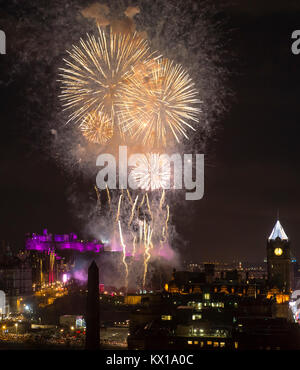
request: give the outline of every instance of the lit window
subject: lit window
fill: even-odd
[[[220,347],[225,347],[225,342],[220,342]]]
[[[238,347],[238,342],[234,342],[234,348],[237,349]]]
[[[204,346],[204,342],[201,342],[200,345],[202,348]]]
[[[219,342],[214,342],[213,345],[213,347],[219,347]]]
[[[170,315],[162,315],[161,318],[161,320],[168,320],[166,321],[172,320],[172,316]]]
[[[188,344],[191,345],[193,344],[193,341],[188,341]]]
[[[212,341],[207,341],[207,345],[210,346],[208,345],[212,345]]]
[[[195,314],[193,315],[192,316],[192,320],[197,320],[202,318],[202,315],[200,314]]]
[[[194,341],[194,344],[197,345],[200,343],[198,341]]]
[[[205,293],[204,295],[204,299],[207,300],[211,299],[210,298],[210,294],[209,293]]]

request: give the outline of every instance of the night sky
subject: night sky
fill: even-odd
[[[186,258],[197,260],[219,260],[264,261],[266,241],[275,223],[278,208],[281,222],[292,243],[292,249],[296,257],[300,259],[300,147],[299,143],[300,91],[300,55],[293,55],[291,51],[291,33],[300,27],[300,5],[295,1],[263,1],[241,1],[228,4],[220,14],[225,23],[224,31],[228,33],[227,51],[231,56],[230,61],[225,61],[230,76],[226,81],[228,90],[227,109],[214,123],[215,129],[207,144],[205,175],[205,193],[204,198],[188,207],[175,209],[174,219],[177,230],[185,242],[181,250]],[[70,189],[76,181],[57,161],[50,152],[49,122],[55,119],[61,109],[57,98],[57,65],[63,57],[62,53],[68,45],[63,37],[55,34],[52,29],[57,10],[62,8],[57,18],[66,34],[72,22],[77,22],[77,15],[81,7],[91,3],[86,1],[25,1],[0,2],[0,28],[7,33],[7,55],[0,55],[0,84],[1,92],[0,115],[1,124],[0,147],[0,238],[9,241],[15,248],[22,248],[25,232],[41,232],[45,226],[52,232],[61,233],[73,231],[81,232],[82,223],[75,214],[70,198]],[[49,61],[39,56],[39,48],[51,48]],[[69,33],[73,43],[88,30]],[[68,15],[62,25],[63,13]],[[143,1],[149,5],[152,1]]]

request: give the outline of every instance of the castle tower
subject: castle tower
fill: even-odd
[[[288,237],[285,232],[278,219],[267,241],[267,260],[268,280],[270,285],[288,293],[290,291],[292,283],[291,279],[292,277],[291,254],[290,247],[290,243]]]

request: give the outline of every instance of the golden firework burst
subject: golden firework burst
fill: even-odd
[[[195,130],[191,122],[198,123],[200,110],[199,106],[200,100],[197,98],[198,94],[191,79],[182,66],[162,57],[161,59],[146,61],[140,65],[142,70],[139,69],[137,65],[128,85],[121,88],[122,92],[122,99],[118,104],[118,109],[119,121],[124,132],[129,132],[131,137],[139,141],[148,146],[166,146],[168,139],[175,138],[178,143],[182,136],[188,138],[187,131],[189,129]]]
[[[81,131],[88,141],[95,143],[101,144],[105,144],[106,142],[110,140],[113,135],[113,125],[111,120],[109,116],[105,114],[100,112],[95,111],[87,114],[84,119],[80,127]]]
[[[107,33],[98,27],[99,34],[98,37],[88,34],[86,40],[81,39],[79,46],[73,45],[72,50],[68,51],[69,59],[64,59],[66,66],[65,68],[60,68],[60,72],[62,87],[60,97],[63,103],[64,109],[69,111],[69,121],[81,122],[87,114],[93,111],[104,113],[109,116],[114,124],[116,119],[115,108],[116,101],[119,97],[120,87],[128,84],[128,80],[132,74],[134,66],[150,56],[148,42],[136,33],[132,34],[118,34],[111,32]]]

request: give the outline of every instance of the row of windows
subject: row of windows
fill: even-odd
[[[198,310],[202,309],[202,307],[219,307],[224,308],[224,302],[203,302],[205,303],[192,301],[190,302],[188,302],[187,305],[192,307]]]
[[[207,333],[205,333],[204,329],[198,328],[191,328],[193,329],[189,329],[189,335],[192,336],[207,336]],[[218,337],[227,337],[227,333],[226,330],[221,329],[217,329],[215,330],[210,332],[209,336]]]
[[[172,320],[172,316],[170,315],[161,315],[161,320],[168,321]],[[200,314],[193,314],[192,316],[192,320],[197,320],[202,319],[202,315]]]
[[[189,340],[187,342],[188,345],[200,345],[200,347],[208,346],[211,347],[218,348],[222,348],[226,346],[226,344],[225,342],[209,341],[203,342],[205,341],[200,341],[200,342],[196,340],[195,341]],[[237,349],[238,347],[238,342],[234,342],[234,348]]]

